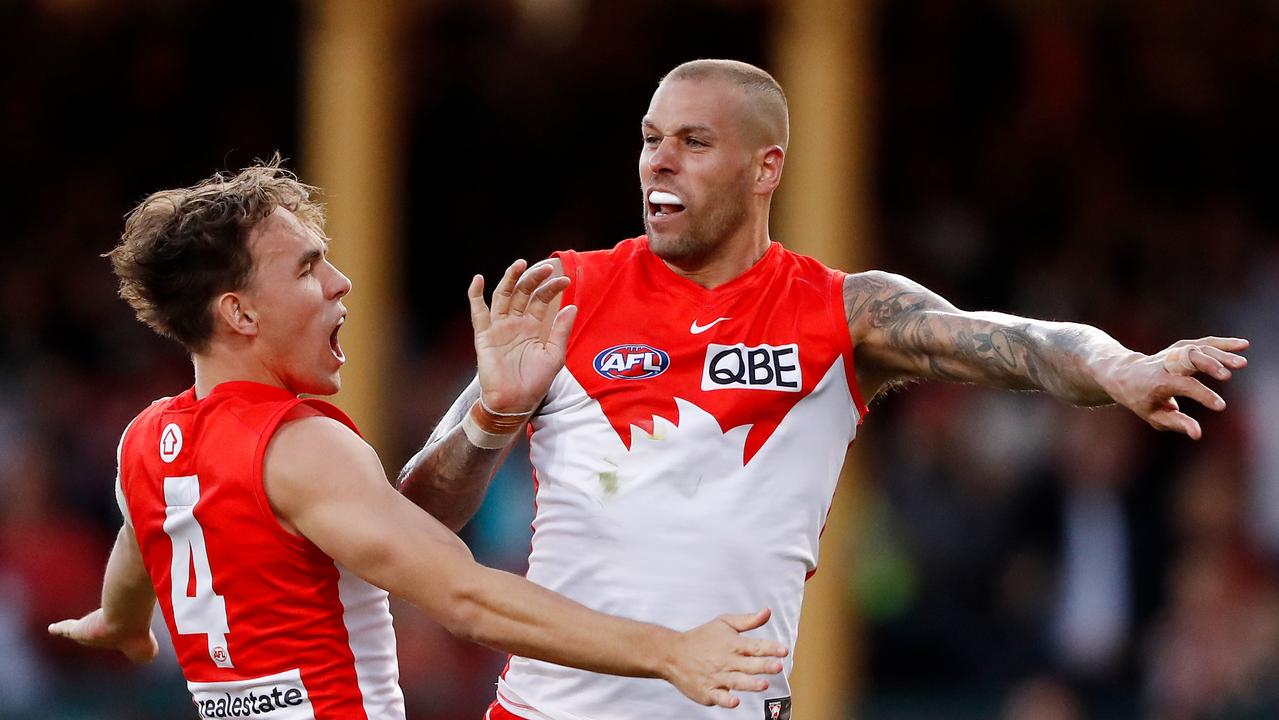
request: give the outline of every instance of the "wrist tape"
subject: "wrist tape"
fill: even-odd
[[[471,444],[482,449],[504,449],[531,416],[533,411],[522,413],[499,413],[488,408],[482,398],[473,404],[462,420],[461,424],[464,432]]]

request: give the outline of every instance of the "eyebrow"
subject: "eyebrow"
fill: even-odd
[[[709,126],[697,124],[681,126],[672,134],[682,136],[696,133],[697,134],[715,135],[715,131]],[[656,129],[656,125],[647,118],[642,119],[642,128],[651,128]]]
[[[298,263],[298,268],[309,266],[324,256],[324,251],[320,249],[312,248],[302,255]]]

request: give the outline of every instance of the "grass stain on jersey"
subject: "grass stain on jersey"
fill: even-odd
[[[606,496],[612,496],[616,494],[618,489],[618,476],[616,471],[605,471],[599,473],[598,477],[602,490]]]

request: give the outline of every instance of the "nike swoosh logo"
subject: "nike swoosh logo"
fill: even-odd
[[[700,334],[708,330],[720,322],[732,319],[728,317],[721,317],[703,326],[699,325],[695,319],[690,326],[690,333],[695,335]]]

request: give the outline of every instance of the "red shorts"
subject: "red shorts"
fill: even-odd
[[[503,707],[496,699],[489,707],[483,717],[483,720],[524,720],[512,714]]]

